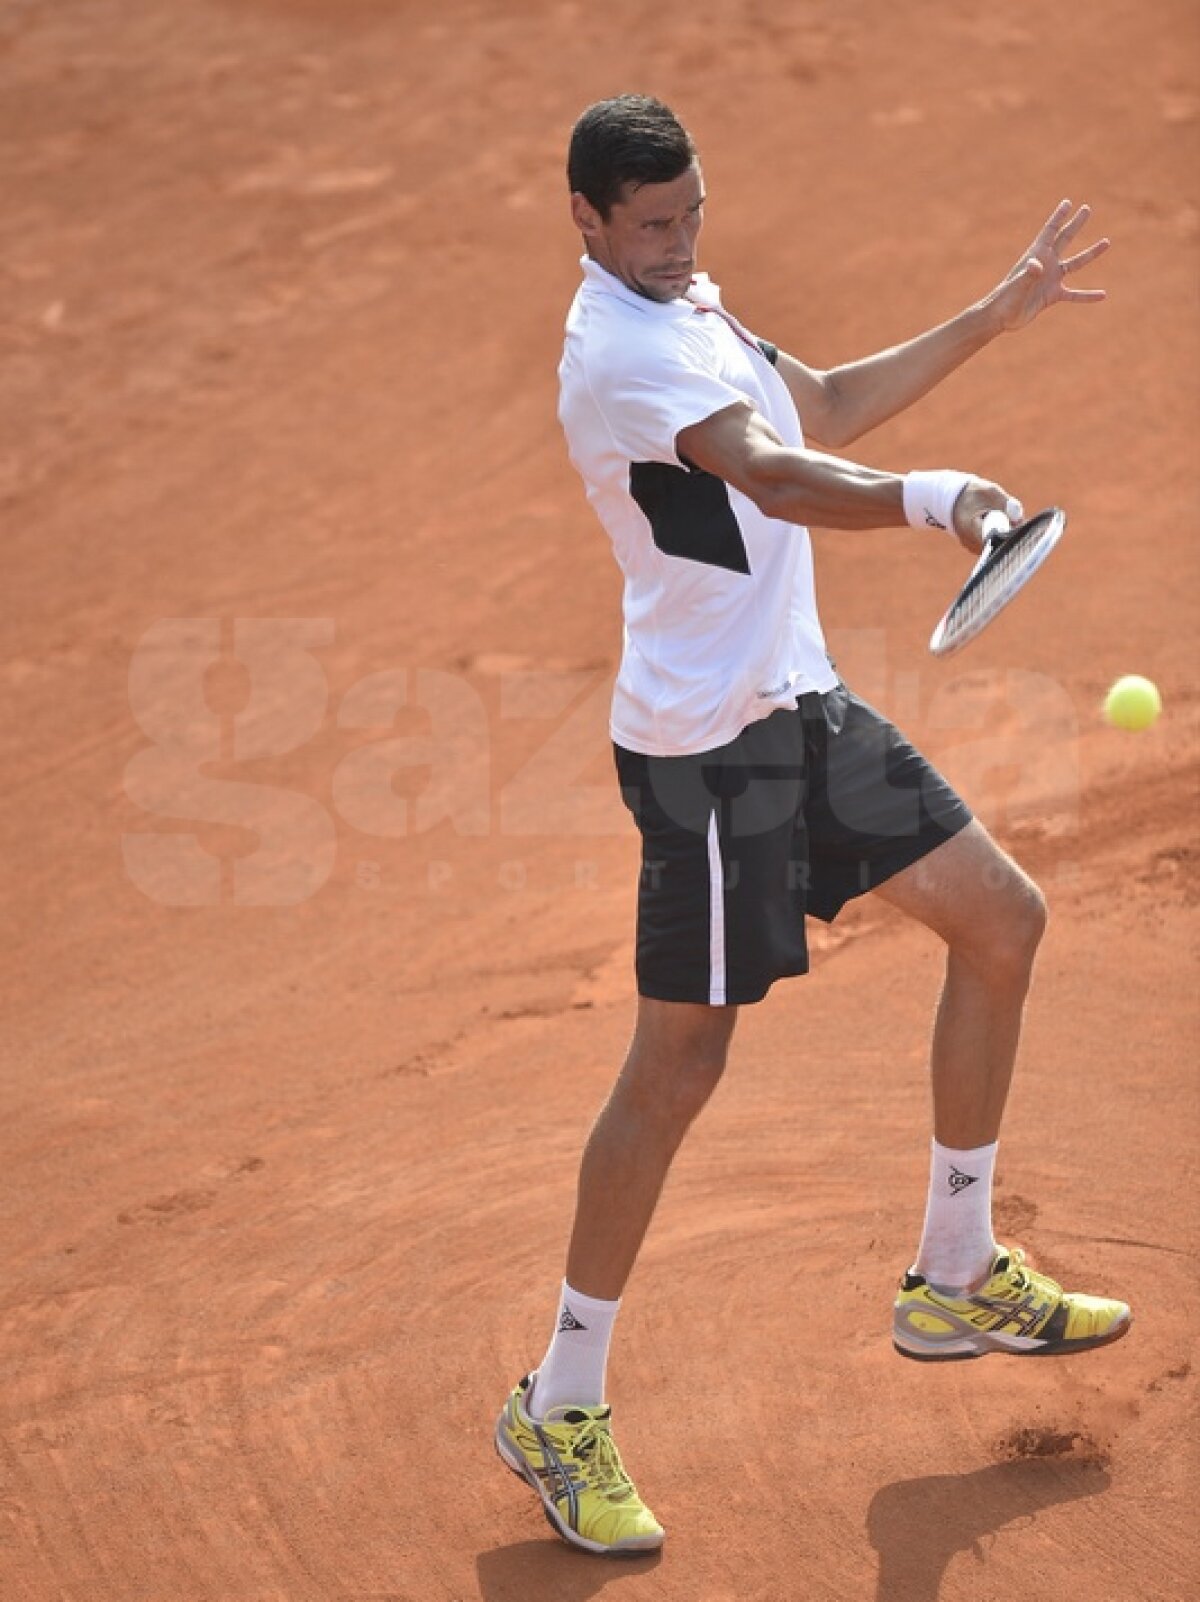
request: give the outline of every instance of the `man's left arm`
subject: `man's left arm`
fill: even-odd
[[[1091,210],[1085,205],[1073,213],[1070,201],[1062,201],[997,289],[957,316],[903,344],[819,374],[780,350],[776,366],[796,403],[806,433],[819,443],[840,449],[914,403],[1000,334],[1023,328],[1049,307],[1060,302],[1091,303],[1105,299],[1105,290],[1069,288],[1066,279],[1109,249],[1107,237],[1071,256],[1066,249],[1087,221]]]

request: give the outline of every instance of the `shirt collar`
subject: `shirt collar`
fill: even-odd
[[[580,258],[585,287],[601,293],[609,294],[644,313],[676,320],[690,317],[697,307],[720,307],[720,291],[705,272],[694,274],[687,296],[667,302],[659,302],[638,294],[587,254]]]

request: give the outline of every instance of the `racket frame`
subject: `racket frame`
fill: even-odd
[[[1042,511],[1014,528],[1006,516],[998,511],[987,513],[983,519],[984,547],[974,567],[931,635],[928,649],[936,656],[949,656],[978,636],[1024,587],[1039,569],[1061,538],[1066,526],[1066,513],[1060,508],[1052,507]],[[1015,580],[1010,582],[962,628],[951,634],[951,626],[956,614],[971,594],[977,589],[992,561],[1010,541],[1026,534],[1036,524],[1044,524],[1034,552]]]

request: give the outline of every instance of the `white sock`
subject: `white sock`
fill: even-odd
[[[527,1405],[531,1417],[541,1421],[552,1408],[566,1405],[587,1406],[601,1405],[605,1399],[605,1373],[613,1324],[621,1302],[591,1298],[573,1290],[564,1279],[555,1330],[545,1357],[538,1369]]]
[[[939,1290],[960,1290],[977,1285],[987,1274],[998,1248],[992,1233],[992,1189],[997,1143],[968,1150],[949,1149],[933,1140],[930,1183],[922,1240],[914,1269]]]

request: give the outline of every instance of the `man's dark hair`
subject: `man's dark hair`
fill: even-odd
[[[567,174],[571,192],[581,192],[605,221],[626,184],[668,183],[683,175],[697,155],[690,136],[667,106],[651,96],[627,94],[593,104],[581,115],[573,130],[568,153]]]

